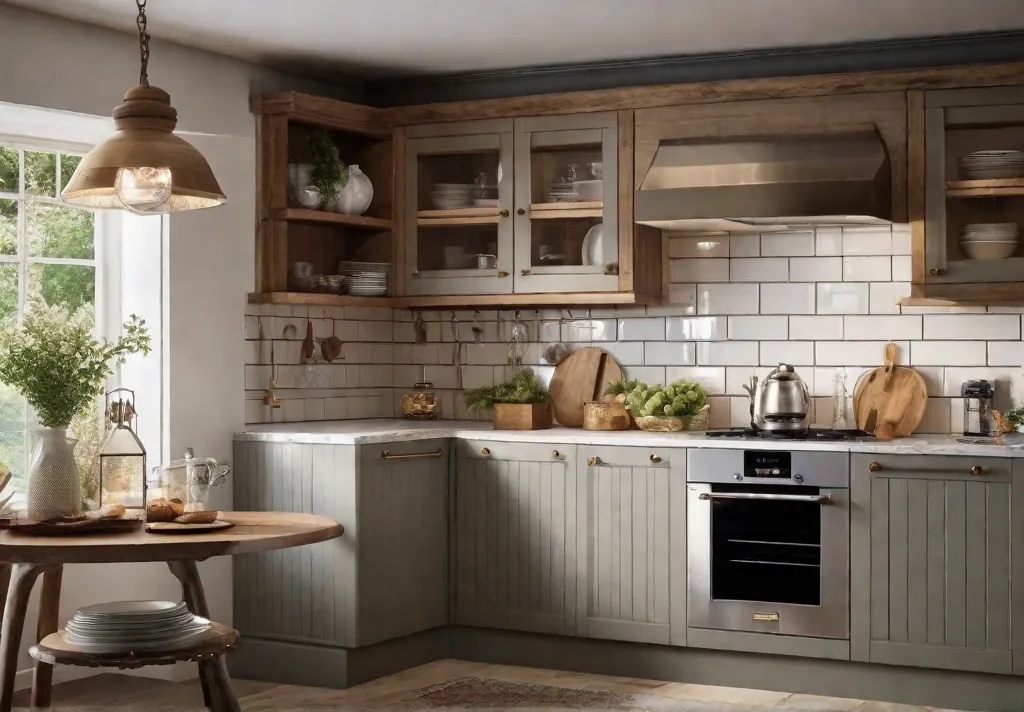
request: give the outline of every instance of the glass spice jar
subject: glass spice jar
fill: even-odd
[[[419,382],[414,385],[414,390],[406,393],[402,396],[401,402],[402,414],[404,418],[414,420],[435,420],[439,418],[441,409],[440,399],[433,391],[433,385],[429,382]]]

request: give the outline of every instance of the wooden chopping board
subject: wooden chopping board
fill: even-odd
[[[896,365],[896,345],[891,343],[886,345],[883,354],[884,366],[869,371],[858,380],[854,395],[854,415],[859,429],[878,434],[881,425],[885,437],[904,437],[913,433],[922,420],[927,404],[927,389],[923,377],[912,369]]]
[[[607,385],[622,379],[622,370],[612,356],[598,348],[589,347],[578,350],[565,357],[556,367],[548,388],[556,421],[565,427],[581,427],[584,422],[584,403],[600,400]]]

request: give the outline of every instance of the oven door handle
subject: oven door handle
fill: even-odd
[[[803,495],[767,494],[737,492],[707,492],[699,494],[699,499],[704,501],[713,500],[754,500],[796,502],[816,503],[822,505],[829,505],[834,504],[831,495]]]

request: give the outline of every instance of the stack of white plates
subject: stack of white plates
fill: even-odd
[[[470,207],[473,203],[473,194],[476,186],[472,184],[437,183],[431,193],[431,201],[434,208],[441,210],[449,210]]]
[[[89,652],[98,653],[114,653],[186,646],[210,628],[209,620],[192,615],[183,602],[157,601],[126,601],[100,604],[79,609],[68,622],[64,635],[67,641]]]
[[[387,289],[387,276],[386,272],[366,271],[352,271],[346,278],[344,285],[347,294],[355,296],[383,296]]]
[[[958,160],[961,177],[968,180],[1001,179],[1014,178],[1024,176],[1024,152],[1016,150],[987,150],[974,152],[963,157]]]
[[[1009,257],[1016,252],[1019,241],[1019,235],[1018,226],[1014,223],[982,223],[967,225],[961,232],[958,243],[961,250],[969,259],[1001,259]]]
[[[575,197],[574,200],[579,201],[599,201],[603,200],[603,180],[594,180],[578,181],[573,184]]]

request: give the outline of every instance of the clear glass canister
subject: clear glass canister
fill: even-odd
[[[149,500],[156,499],[178,500],[184,507],[184,511],[204,511],[209,509],[210,488],[222,485],[231,468],[227,465],[221,465],[211,458],[200,458],[194,457],[192,450],[188,448],[184,459],[173,461],[166,465],[153,468],[150,474],[149,489]]]
[[[426,382],[419,382],[414,385],[414,390],[406,393],[402,396],[401,405],[403,417],[414,420],[436,420],[440,417],[441,405],[438,396],[434,393],[432,383]]]

